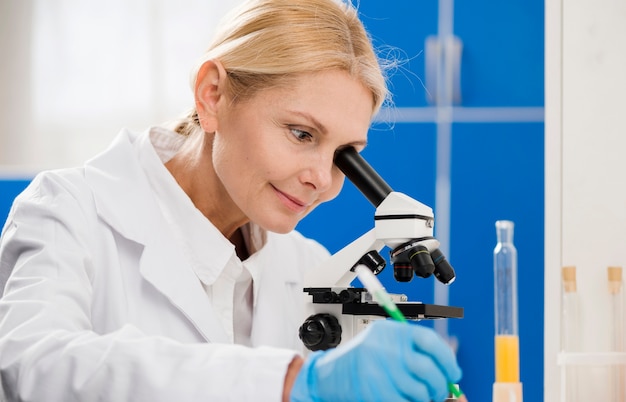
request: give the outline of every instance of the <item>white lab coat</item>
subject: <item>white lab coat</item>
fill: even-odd
[[[0,305],[0,375],[5,399],[36,401],[248,401],[280,401],[286,367],[301,346],[296,332],[302,320],[301,309],[303,271],[320,263],[329,254],[318,243],[306,239],[296,232],[284,235],[269,233],[266,245],[246,262],[263,268],[260,283],[256,283],[253,313],[252,348],[230,344],[199,281],[175,243],[138,162],[133,144],[139,136],[123,130],[108,150],[86,163],[84,167],[42,173],[16,200],[3,230],[0,246],[0,292],[5,286]]]

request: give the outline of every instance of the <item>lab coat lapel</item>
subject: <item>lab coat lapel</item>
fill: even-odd
[[[172,246],[175,242],[157,204],[141,167],[138,163],[134,143],[139,136],[127,131],[122,131],[108,150],[86,163],[85,170],[86,178],[93,190],[98,213],[115,230],[123,236],[144,246],[139,262],[141,275],[171,301],[193,324],[208,342],[229,342],[212,308],[199,280],[186,261],[180,250]]]
[[[286,347],[296,350],[302,348],[298,336],[298,329],[301,324],[300,320],[303,314],[303,304],[299,302],[303,300],[302,281],[300,272],[296,269],[287,270],[279,268],[270,258],[280,254],[276,251],[270,251],[273,245],[270,240],[265,248],[252,257],[255,259],[245,262],[255,264],[259,270],[263,270],[259,282],[255,288],[255,298],[254,321],[251,337],[253,346],[264,346]]]
[[[194,325],[202,334],[208,342],[225,343],[229,342],[228,338],[217,318],[199,279],[188,265],[184,263],[184,257],[179,251],[171,246],[173,241],[170,234],[155,236],[141,255],[140,271],[144,278],[169,299]],[[160,229],[167,232],[167,228]]]

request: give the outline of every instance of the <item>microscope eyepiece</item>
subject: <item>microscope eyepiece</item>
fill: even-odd
[[[345,175],[365,196],[374,206],[378,207],[382,202],[393,190],[360,154],[352,147],[346,147],[335,154],[334,163]]]

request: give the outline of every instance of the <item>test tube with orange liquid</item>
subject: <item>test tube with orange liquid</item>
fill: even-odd
[[[497,244],[494,250],[494,300],[495,322],[495,381],[493,387],[493,402],[522,402],[522,386],[520,380],[518,316],[517,279],[517,251],[513,242],[514,222],[506,220],[498,220],[496,224]]]

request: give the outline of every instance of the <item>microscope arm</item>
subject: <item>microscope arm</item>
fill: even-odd
[[[384,247],[384,243],[380,240],[376,239],[375,229],[372,229],[333,255],[320,266],[313,270],[308,272],[304,280],[304,288],[315,287],[348,287],[357,275],[350,270],[363,255],[372,250],[379,251]]]

